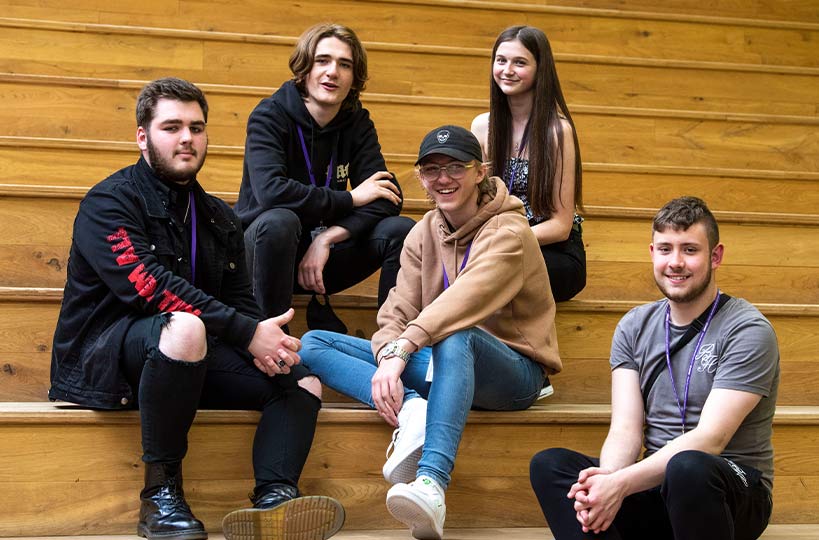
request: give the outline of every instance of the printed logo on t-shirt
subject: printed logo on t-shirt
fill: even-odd
[[[348,180],[349,174],[349,166],[350,168],[349,162],[345,164],[339,164],[336,168],[336,182],[342,184],[346,184]]]
[[[697,360],[698,366],[697,371],[701,373],[706,372],[712,375],[716,370],[718,361],[718,357],[715,353],[715,343],[704,344],[701,348],[697,355],[696,362]]]

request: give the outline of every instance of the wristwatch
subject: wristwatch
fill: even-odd
[[[395,340],[390,342],[382,349],[379,362],[386,358],[391,356],[395,356],[401,358],[406,364],[409,359],[410,353],[401,347],[397,340]]]

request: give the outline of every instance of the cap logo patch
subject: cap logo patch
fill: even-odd
[[[450,133],[448,130],[440,130],[436,135],[437,140],[440,144],[444,144],[449,139]]]

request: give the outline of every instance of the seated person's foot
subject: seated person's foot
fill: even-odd
[[[391,484],[412,482],[415,478],[425,439],[427,401],[417,396],[404,402],[398,414],[399,427],[394,431],[392,441],[388,447],[387,452],[388,458],[382,469],[383,476]]]
[[[543,385],[539,393],[538,400],[551,396],[554,392],[554,389],[550,382],[549,378],[547,376],[544,381]]]
[[[386,500],[387,507],[391,515],[409,527],[413,538],[424,540],[441,540],[443,535],[443,528],[446,511],[444,491],[436,481],[422,474],[414,481],[408,484],[400,483],[393,486],[388,492]]]
[[[323,330],[330,331],[342,334],[347,334],[348,329],[342,320],[336,315],[331,306],[329,300],[329,295],[325,295],[313,294],[308,304],[306,311],[306,322],[309,330]]]
[[[284,484],[269,484],[255,488],[250,496],[254,508],[237,510],[224,517],[222,525],[226,540],[268,540],[281,538],[328,539],[340,531],[345,519],[345,512],[341,504],[335,499],[324,496],[300,496],[297,488]]]
[[[145,486],[141,493],[140,518],[137,529],[137,534],[150,540],[156,539],[169,540],[206,540],[208,536],[203,523],[194,516],[185,499],[182,481],[181,463],[145,463]]]

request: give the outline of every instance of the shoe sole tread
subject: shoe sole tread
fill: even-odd
[[[226,540],[324,540],[332,536],[341,529],[345,519],[345,511],[339,502],[329,497],[321,496],[305,496],[288,501],[271,509],[243,509],[232,512],[223,519],[223,530]]]

